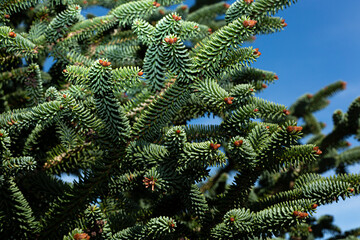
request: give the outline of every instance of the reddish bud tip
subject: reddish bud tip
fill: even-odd
[[[14,38],[16,37],[16,33],[12,32],[10,32],[9,35],[9,37]]]
[[[77,10],[80,8],[77,6],[74,8]]]
[[[164,10],[161,9],[160,11],[159,9],[159,13],[162,15],[166,14],[165,13]]]
[[[176,133],[179,134],[181,133],[181,130],[176,130]]]
[[[66,73],[68,71],[65,69],[63,69],[63,73]]]
[[[252,111],[256,112],[260,111],[256,108]]]
[[[142,70],[141,72],[138,72],[138,76],[142,76],[143,74]]]
[[[243,144],[243,140],[237,140],[239,141],[235,141],[234,144],[236,147],[241,146]]]
[[[177,40],[177,37],[174,37],[173,40],[174,43],[177,42],[178,38]]]
[[[246,27],[250,26],[249,25],[249,21],[248,20],[244,20],[243,22],[243,26]]]
[[[285,23],[285,19],[283,19],[282,18],[281,23]]]
[[[102,66],[103,63],[103,60],[100,59],[99,62]]]
[[[300,212],[298,211],[294,211],[293,214],[293,216],[299,216]]]
[[[288,24],[287,23],[283,23],[283,27],[286,27]]]
[[[10,17],[10,15],[6,14],[3,16],[7,19],[11,18]]]
[[[278,77],[278,75],[274,75],[274,79],[276,80],[280,79]]]
[[[169,40],[169,38],[165,38],[164,41],[168,43],[169,43],[170,38]]]
[[[249,89],[250,92],[253,92],[255,90],[253,89]]]
[[[322,153],[321,149],[320,151],[319,149],[316,153],[317,155],[321,155]]]
[[[304,129],[300,126],[301,127],[295,126],[289,126],[285,129],[288,130],[286,131],[290,133],[294,131],[297,132],[303,131],[301,130]]]
[[[219,148],[220,148],[220,146],[222,145],[218,144],[211,143],[210,146],[211,149],[216,150]]]
[[[348,188],[348,192],[349,190],[352,194],[354,192],[354,188]]]
[[[254,54],[260,56],[261,54],[261,52],[259,52],[259,48],[255,48],[254,50]]]
[[[341,82],[342,88],[342,89],[346,89],[347,83],[345,82]]]
[[[208,32],[211,34],[212,33],[212,29],[210,28],[208,28]]]
[[[64,93],[63,96],[63,98],[66,98],[67,97]]]
[[[243,1],[247,4],[250,4],[254,1],[252,0],[245,0]]]
[[[188,10],[188,6],[186,5],[182,6],[181,9],[185,11],[187,8]]]
[[[308,213],[304,212],[300,212],[298,216],[300,216],[298,217],[302,219],[308,217]]]
[[[316,209],[318,206],[318,204],[313,204],[312,207],[312,209]]]
[[[177,21],[177,17],[174,13],[172,16],[173,19]]]
[[[267,85],[266,84],[262,84],[262,88],[267,88]]]
[[[306,95],[308,99],[310,99],[314,96],[312,94],[308,94]]]
[[[223,7],[224,5],[224,8],[228,9],[230,6],[230,4],[226,3],[224,3]]]
[[[83,2],[83,4],[87,4],[88,2],[85,0]]]
[[[230,217],[230,222],[234,222],[235,220],[235,218],[234,217]]]
[[[169,226],[172,228],[176,227],[175,226],[175,224],[173,223]]]
[[[161,6],[161,4],[160,3],[156,3],[155,7],[157,7],[157,8]]]
[[[311,227],[309,225],[308,230],[308,232],[312,232],[313,231]]]
[[[194,29],[198,29],[198,26],[196,25],[195,24]]]
[[[346,144],[346,146],[351,146],[351,143],[347,141]]]

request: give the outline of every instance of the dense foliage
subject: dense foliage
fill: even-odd
[[[261,239],[272,237],[299,239],[313,239],[321,236],[327,230],[339,233],[334,238],[356,238],[360,233],[359,229],[343,233],[332,223],[332,216],[324,216],[318,219],[311,217],[316,207],[360,193],[360,174],[346,174],[345,167],[360,161],[360,147],[350,147],[346,140],[350,136],[360,137],[360,98],[355,99],[346,111],[336,110],[333,115],[334,129],[328,134],[322,134],[323,124],[317,121],[313,114],[328,105],[328,98],[347,86],[344,82],[335,82],[315,93],[301,96],[290,108],[261,99],[255,95],[278,79],[275,73],[251,67],[261,54],[260,49],[249,46],[254,36],[282,31],[287,25],[282,18],[274,16],[277,12],[293,4],[297,0],[238,0],[231,5],[216,1],[197,1],[191,9],[181,4],[172,10],[168,7],[182,2],[178,0],[83,0],[2,0],[0,6],[0,239]],[[188,125],[189,120],[210,114],[222,118],[221,125]],[[94,5],[111,9],[106,16],[81,15],[81,10]],[[79,176],[79,180],[68,184],[57,177],[64,172]],[[55,61],[48,72],[43,72],[44,63],[51,56]],[[338,175],[331,177],[321,177],[322,172],[336,168]],[[237,172],[230,186],[227,180],[230,172]],[[218,167],[216,174],[209,177],[210,167]],[[306,144],[300,144],[300,138],[311,135]],[[296,124],[301,118],[303,126]]]

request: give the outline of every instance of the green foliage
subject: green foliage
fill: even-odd
[[[323,124],[318,122],[314,114],[328,105],[328,98],[346,87],[341,81],[332,84],[314,94],[305,94],[289,107],[264,100],[256,95],[277,79],[275,73],[252,67],[261,54],[256,47],[241,45],[250,41],[254,35],[274,33],[283,30],[286,25],[282,18],[272,15],[289,6],[296,0],[238,0],[232,5],[215,0],[205,2],[200,0],[190,9],[185,5],[178,5],[173,12],[167,7],[182,2],[178,0],[100,1],[20,1],[0,2],[0,239],[157,239],[262,239],[274,237],[283,238],[287,232],[294,239],[311,239],[322,236],[325,230],[333,231],[340,237],[351,239],[359,234],[358,230],[343,233],[332,223],[333,219],[327,215],[317,219],[311,217],[317,206],[331,203],[360,193],[360,174],[346,174],[345,167],[360,162],[360,150],[358,146],[350,148],[346,140],[349,136],[360,137],[360,100],[356,98],[345,112],[338,110],[333,113],[334,129],[328,134],[322,133]],[[210,114],[222,119],[219,125],[189,125],[187,121]],[[81,16],[81,10],[98,4],[110,10],[106,16]],[[71,183],[65,183],[56,177],[71,173],[79,179]],[[41,71],[48,56],[53,56],[55,62],[47,73]],[[333,168],[340,174],[325,178],[320,173]],[[300,141],[303,136],[312,136],[305,145]],[[228,182],[230,173],[236,173],[233,181],[229,186]],[[218,170],[212,175],[211,167]]]

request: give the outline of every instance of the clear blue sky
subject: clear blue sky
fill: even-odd
[[[284,31],[270,35],[259,36],[252,45],[258,48],[262,54],[258,61],[252,66],[277,73],[279,80],[274,84],[269,86],[260,96],[265,99],[289,106],[300,96],[305,93],[314,93],[321,88],[330,83],[339,80],[347,81],[347,89],[331,98],[331,104],[325,109],[316,114],[319,120],[328,123],[325,132],[330,132],[332,128],[331,114],[337,109],[341,109],[345,111],[351,102],[360,95],[360,76],[357,72],[360,68],[359,58],[360,54],[360,0],[341,1],[337,0],[300,0],[295,5],[277,14],[285,19],[288,24]],[[327,214],[335,215],[335,223],[345,230],[351,229],[360,226],[360,197],[354,197],[335,204],[319,207],[316,216]],[[82,12],[91,12],[98,16],[106,14],[107,10],[91,9]],[[220,123],[217,119],[204,119],[193,123]],[[360,173],[360,166],[349,167],[350,172]],[[360,144],[350,137],[349,141],[356,147]],[[190,7],[195,1],[185,1]],[[334,172],[327,172],[326,177]],[[231,3],[235,1],[227,1]]]

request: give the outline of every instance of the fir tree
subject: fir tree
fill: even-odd
[[[258,48],[241,46],[257,35],[274,33],[283,30],[287,25],[284,19],[273,16],[279,11],[293,4],[297,0],[237,0],[233,5],[211,0],[207,6],[199,0],[192,9],[180,4],[173,12],[167,7],[182,2],[178,0],[98,1],[58,0],[1,1],[0,16],[0,113],[0,239],[262,239],[275,237],[284,238],[287,232],[292,239],[311,239],[322,236],[324,229],[340,232],[328,215],[318,219],[311,218],[317,207],[358,194],[360,190],[360,174],[345,174],[344,167],[360,160],[360,147],[349,147],[345,139],[350,136],[360,137],[360,98],[355,99],[346,111],[339,110],[333,113],[334,128],[330,134],[322,134],[323,125],[312,114],[328,105],[328,97],[345,88],[345,82],[335,82],[315,93],[302,96],[289,108],[260,98],[255,95],[279,78],[275,73],[251,67],[261,54]],[[220,125],[187,125],[190,120],[211,113],[223,119]],[[106,16],[81,16],[81,9],[98,4],[111,10]],[[57,178],[61,173],[71,173],[79,176],[79,180],[69,184]],[[359,230],[355,229],[333,237],[351,239],[359,235]],[[56,61],[48,72],[42,71],[45,59],[51,55]],[[323,177],[319,174],[336,167],[339,174],[332,177]],[[229,171],[236,171],[234,182],[228,186],[227,181]],[[209,177],[210,166],[218,167],[218,173]],[[306,144],[300,144],[299,139],[308,135],[312,136]],[[302,127],[296,123],[301,119],[305,122]],[[225,13],[224,21],[216,17]]]

